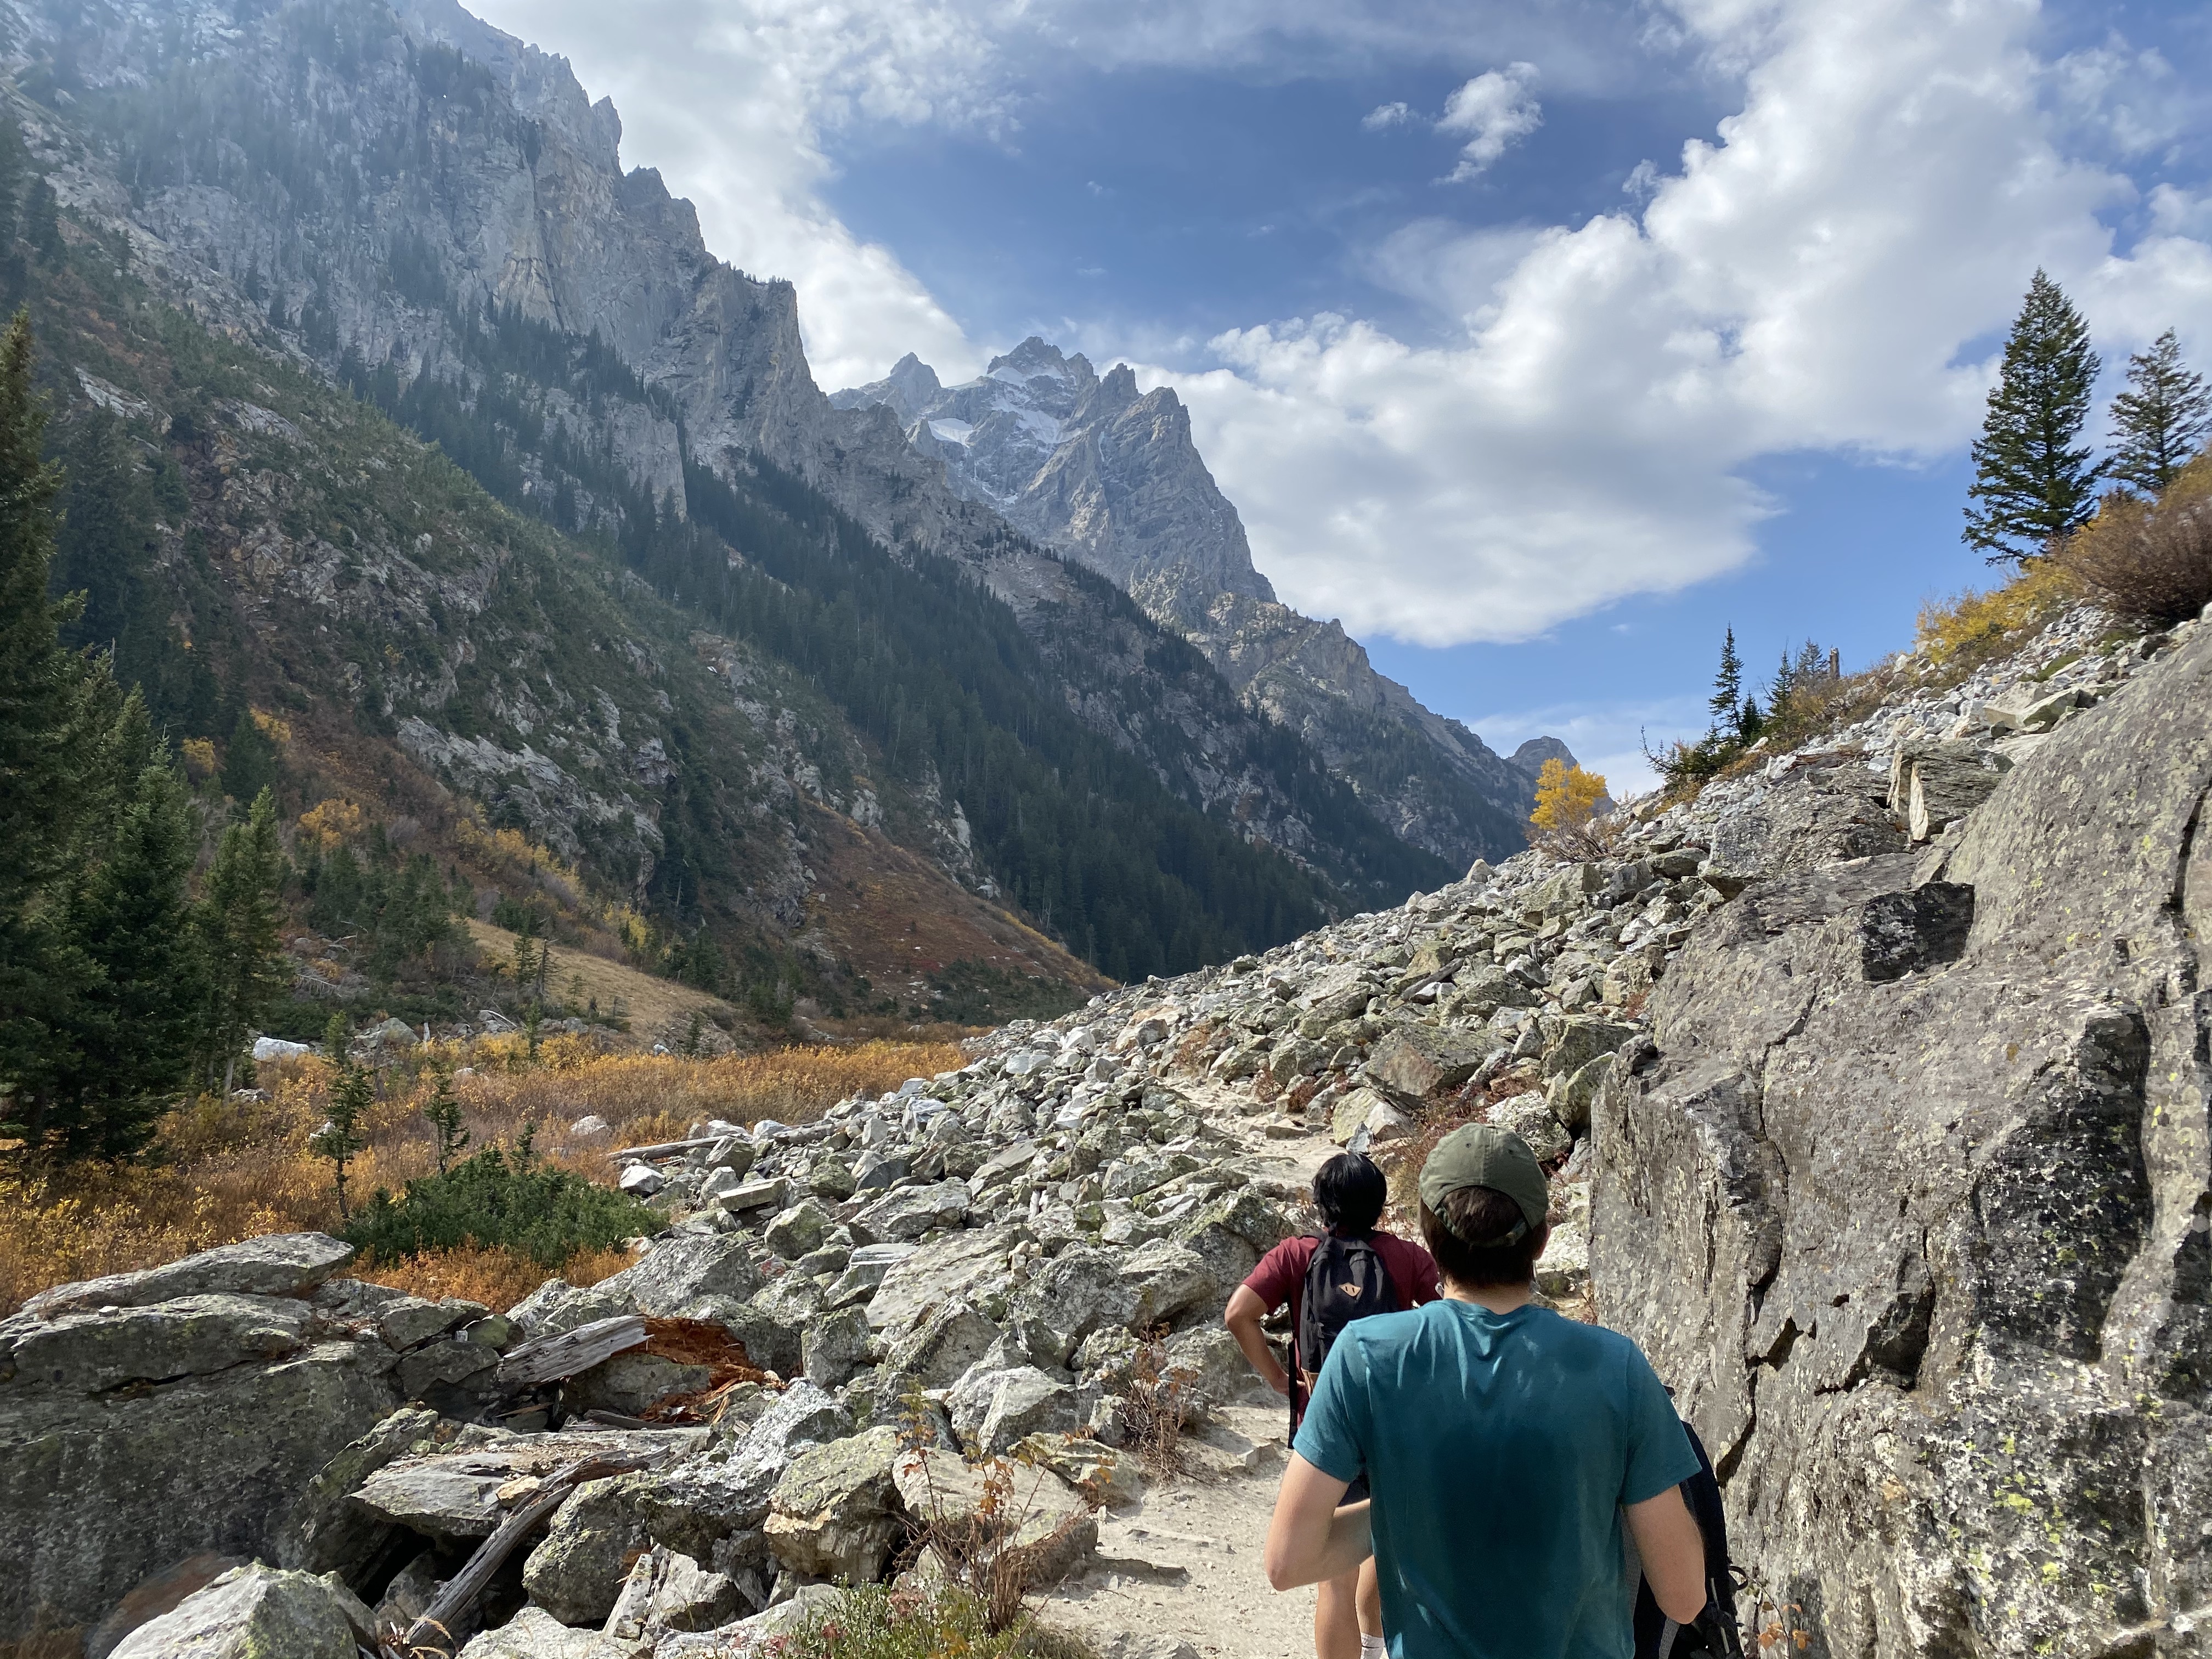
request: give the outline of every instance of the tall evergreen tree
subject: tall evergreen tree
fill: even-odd
[[[54,529],[52,507],[61,474],[41,459],[46,410],[33,390],[33,347],[27,314],[18,313],[0,344],[0,1114],[13,1137],[37,1140],[25,1131],[43,1111],[53,1067],[68,1060],[61,1032],[87,969],[70,945],[59,894],[84,824],[88,700],[83,665],[59,645],[58,629],[69,610],[47,597]]]
[[[2098,470],[2088,446],[2077,444],[2100,366],[2084,323],[2057,284],[2039,268],[2005,344],[1999,382],[1989,393],[1984,430],[1972,449],[1976,470],[1963,538],[1999,563],[2032,557],[2088,520],[2094,509]]]
[[[1725,632],[1723,647],[1709,706],[1711,720],[1708,736],[1723,736],[1733,732],[1738,723],[1742,699],[1742,664],[1730,626]]]
[[[226,1095],[234,1082],[236,1061],[259,1017],[282,988],[278,900],[284,873],[273,794],[264,787],[255,799],[245,823],[233,823],[223,831],[198,911],[198,929],[207,963],[208,985],[202,1041],[209,1079],[220,1071]]]
[[[139,769],[99,857],[77,884],[68,910],[68,934],[88,972],[65,1029],[74,1066],[55,1079],[40,1128],[42,1149],[58,1157],[115,1158],[135,1155],[150,1141],[157,1117],[187,1082],[205,994],[198,939],[190,925],[188,879],[200,847],[198,826],[187,787],[166,753]],[[131,708],[143,720],[143,707],[133,694]]]
[[[2106,475],[2148,495],[2161,493],[2212,435],[2212,398],[2201,374],[2189,371],[2182,359],[2175,331],[2169,327],[2146,352],[2131,355],[2127,373],[2128,389],[2114,398],[2109,413],[2116,447],[2105,468]]]

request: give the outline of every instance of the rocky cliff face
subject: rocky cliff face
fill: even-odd
[[[1188,414],[1170,388],[1139,395],[1128,367],[1119,364],[1102,380],[1081,354],[1070,357],[1034,336],[989,364],[983,377],[948,389],[909,353],[884,380],[831,395],[832,404],[848,410],[883,404],[896,415],[916,451],[943,462],[946,480],[962,497],[989,506],[1023,532],[1106,574],[1156,617],[1180,627],[1215,593],[1233,593],[1272,601],[1273,591],[1253,566],[1241,521],[1207,471],[1191,440]]]
[[[1192,440],[1188,413],[1170,387],[1140,394],[1127,364],[1098,377],[1090,362],[1033,337],[992,362],[978,380],[949,388],[909,353],[884,380],[831,394],[840,410],[883,409],[900,422],[915,453],[942,463],[946,481],[965,499],[990,507],[1038,541],[1109,576],[1158,621],[1195,643],[1249,708],[1299,735],[1400,838],[1455,864],[1519,849],[1540,764],[1499,757],[1466,727],[1437,715],[1372,667],[1364,649],[1334,622],[1316,622],[1278,602],[1267,579],[1254,568],[1242,521],[1208,471]]]
[[[2190,1628],[2212,1584],[2205,1438],[2207,1139],[2212,1004],[2204,989],[2212,885],[2203,830],[2212,752],[2200,711],[2212,694],[2212,637],[2189,646],[2030,745],[1949,830],[1923,850],[1838,846],[1835,811],[1767,811],[1746,864],[1765,874],[1697,933],[1650,1001],[1651,1040],[1619,1066],[1596,1102],[1594,1267],[1603,1316],[1643,1340],[1723,1469],[1738,1552],[1782,1601],[1802,1607],[1823,1652],[1890,1655],[2195,1652]]]

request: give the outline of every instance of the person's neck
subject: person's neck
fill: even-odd
[[[1513,1285],[1466,1287],[1447,1279],[1441,1287],[1445,1298],[1478,1305],[1501,1316],[1526,1305],[1533,1299],[1534,1282]]]

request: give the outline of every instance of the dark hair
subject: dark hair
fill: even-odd
[[[1419,1218],[1425,1243],[1443,1279],[1466,1290],[1522,1285],[1533,1280],[1535,1264],[1548,1241],[1548,1224],[1530,1227],[1510,1242],[1500,1242],[1526,1218],[1517,1202],[1507,1194],[1492,1188],[1477,1187],[1456,1189],[1443,1199],[1441,1214],[1422,1203]]]
[[[1387,1199],[1387,1181],[1377,1165],[1363,1153],[1344,1152],[1329,1158],[1317,1171],[1313,1181],[1313,1199],[1326,1224],[1332,1229],[1354,1234],[1371,1232],[1379,1219]]]

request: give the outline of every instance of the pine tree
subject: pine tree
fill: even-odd
[[[422,1108],[422,1115],[433,1127],[438,1173],[447,1174],[453,1157],[471,1141],[470,1133],[463,1122],[461,1105],[453,1093],[453,1069],[449,1063],[433,1063],[434,1088],[431,1097]]]
[[[310,1152],[331,1162],[341,1222],[350,1216],[346,1191],[349,1163],[366,1145],[362,1126],[374,1097],[374,1085],[366,1069],[349,1058],[337,1066],[331,1083],[326,1122],[309,1138]]]
[[[2038,269],[2004,349],[1999,383],[1989,394],[1984,430],[1972,449],[1976,468],[1963,538],[2001,563],[2038,555],[2093,515],[2098,473],[2087,446],[2076,447],[2100,365],[2084,323],[2057,283]]]
[[[83,663],[61,647],[58,633],[70,608],[49,600],[48,585],[54,538],[53,500],[62,476],[40,457],[46,411],[32,388],[33,349],[27,316],[18,312],[0,344],[0,1097],[9,1125],[0,1132],[41,1151],[52,1089],[76,1057],[66,1033],[75,999],[94,971],[71,946],[64,911],[65,884],[86,827],[92,706]]]
[[[124,1158],[141,1152],[152,1139],[156,1120],[188,1080],[205,996],[204,966],[190,915],[188,879],[199,848],[199,829],[187,787],[168,755],[162,753],[139,769],[98,858],[79,883],[67,911],[68,933],[79,958],[91,970],[69,1014],[67,1031],[77,1064],[54,1086],[43,1127],[45,1150],[62,1158]],[[134,692],[126,707],[125,723],[143,723],[143,706]],[[131,735],[126,733],[118,758],[128,760]]]
[[[1734,729],[1738,719],[1742,693],[1742,664],[1730,626],[1727,630],[1714,690],[1708,702],[1711,718],[1708,736],[1721,736]]]
[[[202,1041],[209,1078],[220,1068],[226,1095],[234,1079],[236,1061],[261,1014],[282,987],[278,901],[284,873],[273,796],[265,787],[255,799],[246,823],[231,824],[222,834],[196,918],[205,955],[209,982]]]
[[[2116,447],[2105,468],[2106,475],[2148,495],[2163,493],[2186,463],[2212,438],[2212,398],[2201,374],[2189,371],[2181,357],[2175,331],[2168,328],[2147,352],[2131,355],[2127,373],[2128,390],[2116,396],[2109,411]]]

